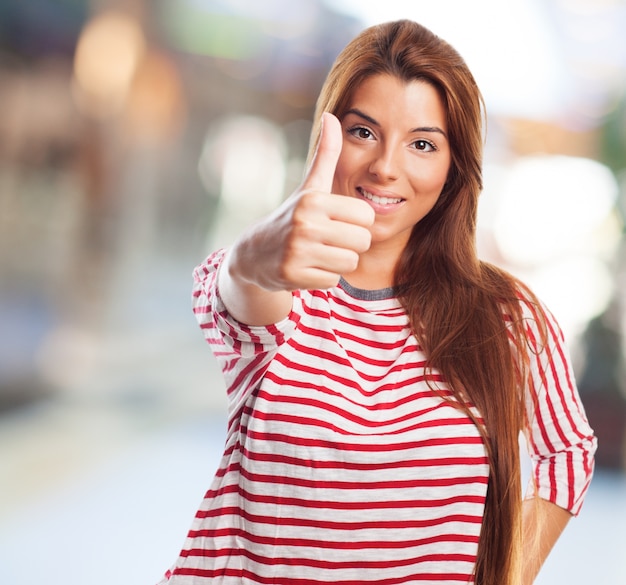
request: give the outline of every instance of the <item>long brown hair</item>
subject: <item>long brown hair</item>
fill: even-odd
[[[524,331],[518,294],[523,285],[506,272],[478,259],[475,238],[478,197],[482,188],[483,100],[472,74],[457,51],[427,29],[412,21],[403,20],[370,27],[357,36],[340,54],[328,76],[318,100],[311,143],[312,153],[319,138],[321,114],[327,110],[342,119],[355,89],[367,77],[381,73],[390,74],[404,81],[422,80],[437,89],[445,106],[452,158],[447,181],[435,206],[413,229],[411,237],[396,267],[395,285],[417,338],[428,357],[429,367],[438,369],[452,387],[458,405],[476,422],[483,436],[489,459],[490,475],[475,572],[476,585],[511,585],[519,581],[521,539],[521,494],[519,436],[524,420],[522,381],[527,368]],[[471,405],[475,406],[482,420],[474,416]],[[534,299],[528,290],[523,293]]]

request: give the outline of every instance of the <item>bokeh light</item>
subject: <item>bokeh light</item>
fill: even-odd
[[[122,107],[145,48],[145,40],[140,26],[132,17],[121,12],[110,11],[99,14],[86,25],[80,36],[76,50],[74,63],[77,103],[85,112],[96,117],[106,117],[117,112]]]

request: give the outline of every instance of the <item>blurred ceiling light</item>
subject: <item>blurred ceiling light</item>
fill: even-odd
[[[218,121],[209,128],[199,161],[198,168],[201,180],[208,193],[220,197],[224,205],[236,213],[256,215],[255,220],[264,213],[274,208],[282,199],[284,186],[284,166],[286,146],[282,131],[273,123],[266,119],[254,116],[231,116]]]
[[[555,314],[568,340],[573,340],[581,334],[589,321],[602,313],[609,306],[615,290],[615,279],[605,263],[591,256],[570,257],[550,265],[544,266],[530,275],[527,282],[538,296]]]
[[[141,62],[134,77],[128,96],[125,113],[128,119],[128,127],[136,138],[153,141],[163,141],[176,135],[183,125],[186,115],[186,106],[182,84],[178,71],[172,60],[163,53],[151,49]]]
[[[572,253],[593,253],[596,249],[597,232],[601,230],[611,229],[608,219],[613,212],[618,192],[617,182],[609,169],[600,163],[589,159],[561,156],[535,156],[520,159],[510,170],[498,196],[499,200],[494,222],[494,234],[501,253],[508,262],[514,265],[536,267],[556,260]],[[611,236],[615,246],[619,238],[619,228]],[[606,230],[602,236],[606,243]]]
[[[139,24],[129,15],[114,11],[108,11],[95,16],[84,28],[78,41],[74,61],[74,94],[78,105],[86,114],[99,118],[107,117],[120,111],[123,106],[128,91],[145,48],[145,40]]]
[[[246,226],[275,209],[284,195],[286,172],[286,153],[287,147],[282,130],[269,120],[254,116],[232,116],[219,121],[209,128],[198,164],[198,171],[203,185],[209,195],[218,198],[219,204],[214,221],[211,248],[229,245],[237,234]]]
[[[615,293],[616,287],[612,266],[617,253],[623,226],[616,209],[618,189],[616,178],[607,167],[591,159],[551,155],[521,158],[511,166],[493,165],[486,167],[485,191],[481,196],[478,232],[482,257],[505,267],[528,284],[556,315],[567,337],[572,339],[579,335],[587,322],[604,311]]]

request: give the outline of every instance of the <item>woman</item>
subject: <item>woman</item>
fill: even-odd
[[[309,170],[301,187],[274,213],[243,234],[228,251],[217,251],[195,270],[194,310],[224,373],[229,399],[229,422],[225,454],[213,484],[202,504],[179,559],[163,581],[172,585],[211,583],[327,584],[476,583],[484,585],[530,584],[570,516],[578,513],[591,478],[595,440],[584,415],[560,331],[552,316],[525,286],[500,269],[478,260],[475,248],[477,198],[481,188],[482,100],[471,74],[460,56],[447,44],[417,23],[401,21],[368,28],[345,48],[331,70],[317,105]],[[524,430],[535,466],[527,497],[522,501],[518,439]]]

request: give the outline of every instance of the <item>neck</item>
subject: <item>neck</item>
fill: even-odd
[[[344,275],[344,279],[354,287],[366,290],[377,290],[394,286],[394,276],[397,259],[391,262],[389,252],[372,248],[359,256],[359,264],[354,272]]]

